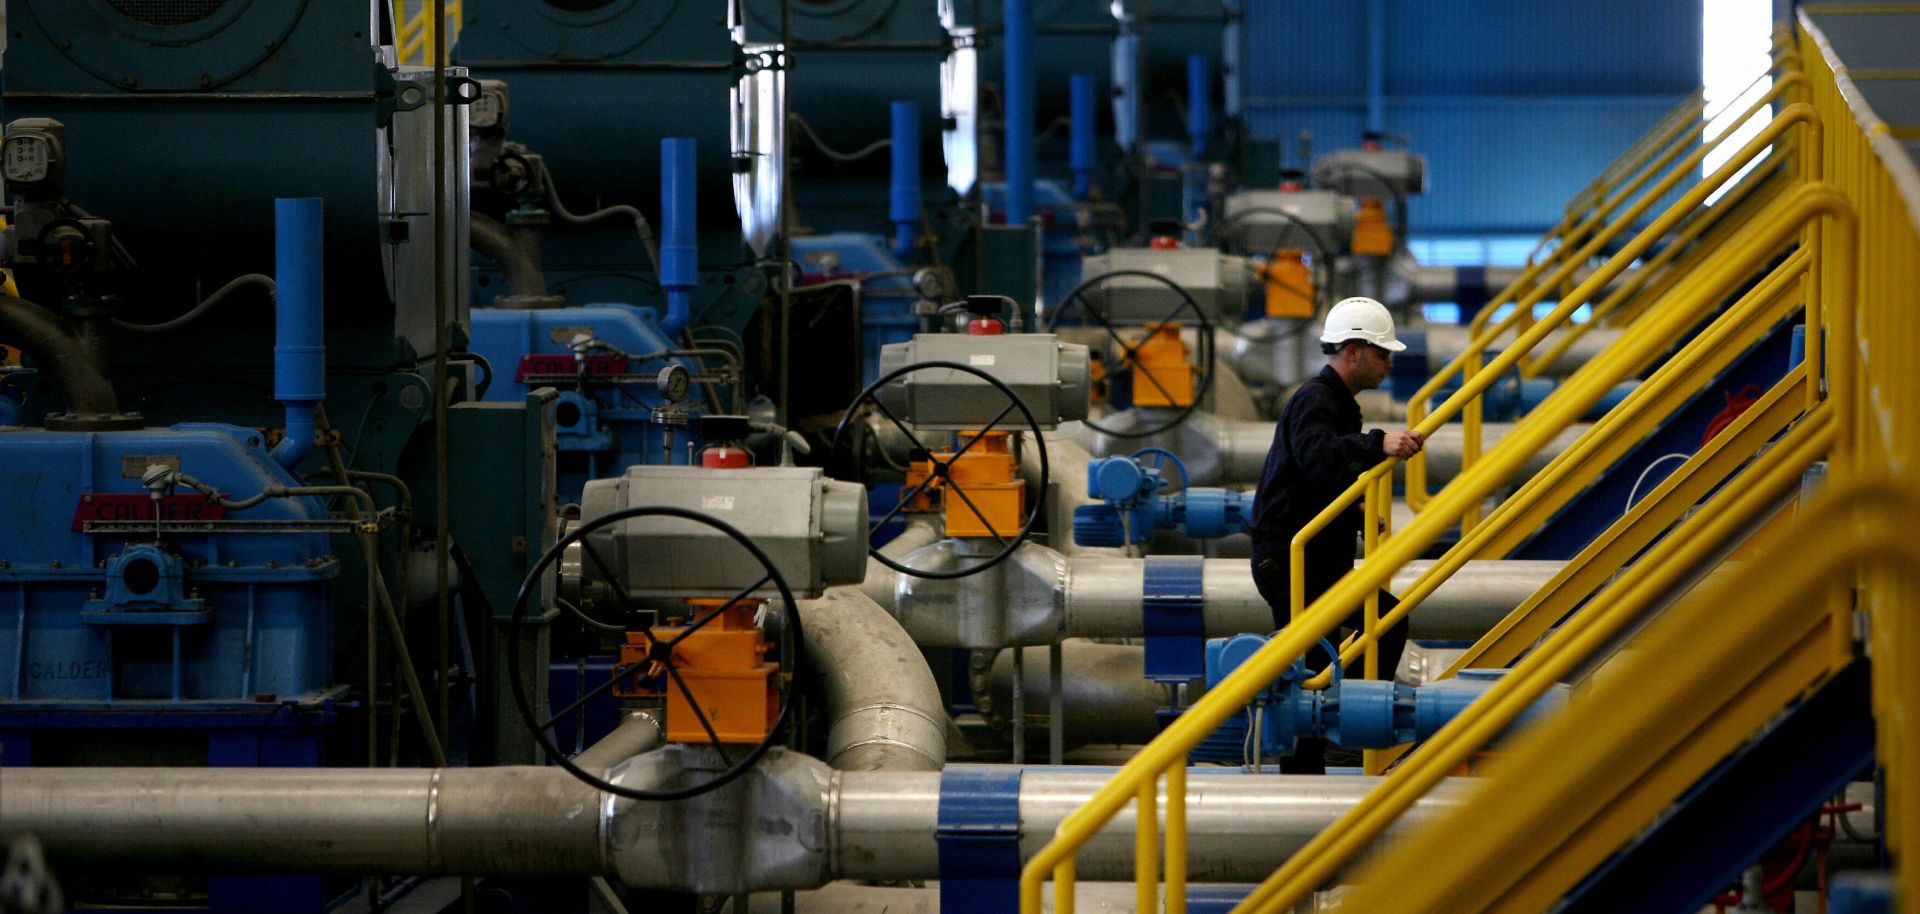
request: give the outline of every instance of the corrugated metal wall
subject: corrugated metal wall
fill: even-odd
[[[1519,0],[1385,0],[1383,127],[1429,157],[1430,192],[1410,205],[1414,230],[1423,234],[1538,232],[1556,221],[1565,200],[1700,83],[1701,9],[1697,0],[1572,0],[1560,3]],[[1247,118],[1256,139],[1289,139],[1287,160],[1297,162],[1295,140],[1304,129],[1318,151],[1356,145],[1367,116],[1367,2],[1355,0],[1255,0],[1246,4],[1245,94]]]

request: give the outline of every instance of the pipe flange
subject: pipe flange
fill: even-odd
[[[63,413],[46,415],[43,426],[50,431],[61,431],[90,432],[139,430],[145,428],[144,416],[137,413],[112,413],[90,414]]]
[[[1010,729],[1010,721],[997,709],[993,697],[990,679],[991,666],[998,652],[993,650],[972,650],[969,659],[969,681],[976,706],[984,722],[995,732],[1004,733]]]

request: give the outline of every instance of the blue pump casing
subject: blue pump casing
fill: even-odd
[[[585,391],[574,389],[572,379],[558,384],[538,381],[543,368],[557,364],[573,365],[572,341],[583,334],[636,357],[676,348],[661,328],[658,312],[650,307],[610,303],[573,308],[534,310],[476,309],[472,312],[470,350],[486,357],[496,374],[484,402],[518,403],[536,386],[562,387],[555,406],[557,491],[562,500],[577,500],[586,480],[618,475],[628,466],[647,464],[687,464],[698,447],[687,425],[656,420],[655,410],[668,402],[648,377],[588,382]],[[685,358],[634,360],[629,371],[649,375],[675,363],[694,373],[697,367]],[[691,405],[683,411],[688,420],[704,411]]]
[[[1216,488],[1190,488],[1171,494],[1158,494],[1164,482],[1159,469],[1145,466],[1132,456],[1115,456],[1093,460],[1088,465],[1088,493],[1105,504],[1076,506],[1072,528],[1076,545],[1106,547],[1145,543],[1161,530],[1175,530],[1193,539],[1214,539],[1249,530],[1252,505],[1252,494]]]
[[[1414,687],[1390,681],[1338,678],[1324,691],[1306,691],[1299,686],[1310,677],[1303,659],[1296,659],[1275,682],[1256,696],[1253,706],[1260,710],[1259,744],[1261,756],[1290,755],[1301,737],[1321,737],[1346,748],[1385,748],[1429,738],[1495,684],[1506,670],[1466,670],[1454,678]],[[1205,667],[1207,687],[1216,686],[1269,641],[1268,637],[1254,633],[1207,641]],[[1245,756],[1245,742],[1252,715],[1242,714],[1229,719],[1198,747],[1193,756],[1197,760],[1238,762]],[[1566,705],[1569,687],[1558,684],[1517,719],[1509,731],[1522,728]]]
[[[268,487],[300,484],[272,460],[258,431],[226,425],[190,424],[165,429],[88,433],[0,429],[0,463],[8,467],[10,484],[0,488],[0,509],[9,519],[0,576],[0,666],[11,672],[0,688],[0,712],[98,710],[259,708],[261,699],[320,701],[330,685],[332,621],[331,582],[340,572],[326,533],[283,532],[270,535],[168,533],[156,544],[150,531],[135,535],[84,533],[85,520],[148,520],[153,503],[140,478],[148,465],[166,464],[238,498]],[[250,521],[311,521],[328,516],[320,499],[271,499],[230,516]],[[200,496],[175,494],[164,509],[171,518],[191,518],[206,508]]]

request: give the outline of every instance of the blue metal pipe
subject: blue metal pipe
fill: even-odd
[[[1140,37],[1136,30],[1134,17],[1122,14],[1119,18],[1119,32],[1114,41],[1112,55],[1114,131],[1115,141],[1123,150],[1131,154],[1141,139],[1141,94],[1142,90]]]
[[[275,397],[285,408],[285,434],[270,454],[279,465],[291,470],[312,450],[317,426],[317,406],[324,400],[326,358],[324,342],[323,231],[324,201],[320,198],[281,198],[275,202],[275,280],[276,290]]]
[[[1033,53],[1034,31],[1032,0],[1004,0],[1005,53],[1003,86],[1005,123],[1006,221],[1008,225],[1025,225],[1034,213],[1035,136],[1034,63]]]
[[[1386,0],[1369,0],[1366,11],[1366,130],[1375,133],[1384,132],[1386,61]]]
[[[919,128],[919,112],[917,102],[896,101],[891,104],[891,152],[892,160],[890,206],[890,215],[896,230],[894,253],[903,258],[910,256],[914,250],[921,207]]]
[[[661,327],[669,339],[676,339],[691,320],[692,294],[699,284],[697,234],[697,141],[689,137],[669,137],[661,139],[662,203],[661,285],[667,292],[669,306]]]
[[[1212,132],[1211,87],[1211,59],[1205,54],[1190,54],[1187,61],[1188,117],[1188,129],[1195,159],[1204,158],[1208,153],[1209,139]]]
[[[1073,176],[1073,196],[1084,199],[1091,191],[1093,172],[1096,166],[1096,137],[1097,123],[1096,94],[1097,84],[1094,75],[1077,73],[1070,76],[1070,165]]]

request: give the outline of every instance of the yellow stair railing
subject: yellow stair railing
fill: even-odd
[[[1427,823],[1354,876],[1356,887],[1338,906],[1342,911],[1447,912],[1544,912],[1794,700],[1853,659],[1850,588],[1863,571],[1883,571],[1913,581],[1920,566],[1920,546],[1907,531],[1920,504],[1911,480],[1839,481],[1790,525],[1764,536],[1751,564],[1767,569],[1765,588],[1732,576],[1704,585],[1627,642],[1631,649],[1583,688],[1577,703],[1504,748],[1491,776],[1473,788],[1460,805]],[[1572,655],[1559,664],[1534,664],[1536,677],[1574,675],[1573,661],[1592,661]]]
[[[1429,435],[1463,408],[1477,405],[1480,395],[1548,334],[1562,325],[1567,318],[1742,168],[1797,126],[1806,133],[1808,152],[1803,158],[1810,168],[1819,168],[1820,125],[1809,104],[1797,103],[1786,108],[1707,179],[1694,186],[1516,340],[1490,364],[1467,377],[1459,390],[1415,425],[1416,430]],[[1709,310],[1719,307],[1720,299],[1700,294],[1703,290],[1731,290],[1733,281],[1724,277],[1724,264],[1705,265],[1691,273],[1676,290],[1692,297],[1693,306],[1663,308],[1612,345],[1606,357],[1591,361],[1565,383],[1571,385],[1604,374],[1616,383],[1637,373],[1666,351]],[[1363,501],[1364,529],[1378,527],[1391,512],[1390,490],[1386,488],[1397,460],[1391,458],[1369,470],[1296,534],[1291,547],[1293,576],[1289,586],[1294,619],[1304,607],[1304,545],[1356,501]],[[1373,631],[1403,618],[1414,606],[1402,604],[1383,621],[1377,620],[1377,594],[1369,594],[1363,604],[1364,634],[1341,651],[1349,666],[1359,649],[1373,654]],[[1773,230],[1763,218],[1741,229],[1738,236],[1750,245]],[[1818,351],[1821,321],[1808,321],[1808,352]],[[1464,516],[1480,510],[1476,502],[1461,516],[1463,539],[1472,535]],[[1741,258],[1755,269],[1764,265],[1756,254]],[[1376,770],[1382,757],[1375,753],[1368,768]],[[1796,239],[1789,238],[1778,241],[1768,254]],[[1374,543],[1367,542],[1362,553],[1371,559]],[[1409,493],[1414,485],[1409,461]],[[1504,483],[1513,469],[1494,482]]]
[[[1543,243],[1562,234],[1638,169],[1644,167],[1657,152],[1681,137],[1688,126],[1703,125],[1727,112],[1737,100],[1755,87],[1759,81],[1784,67],[1799,65],[1799,55],[1794,45],[1791,30],[1783,25],[1775,29],[1769,51],[1771,66],[1744,89],[1732,97],[1719,111],[1707,113],[1703,91],[1696,90],[1674,108],[1570,199],[1562,223],[1543,236]]]
[[[1594,304],[1588,321],[1566,325],[1541,354],[1522,365],[1522,377],[1539,377],[1553,367],[1592,329],[1601,325],[1624,326],[1666,298],[1675,285],[1721,248],[1731,232],[1726,229],[1746,222],[1794,184],[1797,179],[1777,161],[1785,156],[1773,156],[1738,181],[1714,208],[1680,226],[1666,245],[1633,274]]]
[[[1602,368],[1572,377],[1476,467],[1454,480],[1404,530],[1380,543],[1374,556],[1342,578],[1225,680],[1214,687],[1061,824],[1054,840],[1036,854],[1021,872],[1020,892],[1022,911],[1039,912],[1046,878],[1055,880],[1055,911],[1071,912],[1073,904],[1072,854],[1130,801],[1145,797],[1163,773],[1172,778],[1194,746],[1340,623],[1344,616],[1441,535],[1470,508],[1587,409],[1625,375]],[[1770,218],[1753,251],[1773,251],[1799,234],[1807,221],[1828,213],[1844,225],[1831,236],[1836,247],[1853,243],[1852,225],[1842,198],[1828,188],[1805,187]],[[1671,211],[1629,242],[1616,257],[1579,285],[1560,307],[1569,309],[1590,296],[1673,226],[1680,214]],[[1721,295],[1741,276],[1751,272],[1761,255],[1750,251],[1733,263],[1708,270],[1712,278],[1702,286]],[[1649,357],[1657,343],[1650,335],[1623,342],[1625,360]],[[1143,896],[1160,873],[1156,858],[1143,854],[1138,862]],[[1484,373],[1469,380],[1455,398],[1477,396],[1491,380]],[[1795,105],[1782,115],[1817,129],[1806,105]],[[1378,467],[1348,491],[1379,490]],[[1507,350],[1488,368],[1504,372],[1520,355]],[[1522,336],[1524,345],[1535,345],[1549,328],[1542,323]],[[1835,279],[1829,307],[1849,297],[1851,290]],[[1185,859],[1169,855],[1165,862],[1170,878],[1184,869]],[[1139,829],[1154,830],[1156,821],[1144,813],[1136,817]],[[1169,836],[1184,835],[1184,823],[1168,819]],[[1844,383],[1834,384],[1835,399],[1849,390]],[[1169,897],[1169,911],[1181,901]],[[1836,328],[1836,346],[1844,334]],[[1698,205],[1683,197],[1682,206]]]
[[[1812,103],[1831,127],[1826,134],[1827,180],[1844,192],[1861,213],[1859,352],[1867,378],[1857,417],[1861,469],[1912,476],[1914,455],[1920,454],[1920,360],[1910,356],[1920,335],[1920,190],[1920,174],[1905,144],[1917,135],[1913,124],[1889,124],[1873,111],[1818,25],[1827,18],[1859,15],[1836,6],[1800,10],[1800,37]],[[1920,897],[1920,774],[1920,673],[1912,659],[1920,656],[1919,587],[1906,575],[1878,571],[1861,575],[1855,601],[1868,620],[1869,653],[1893,662],[1875,662],[1872,671],[1877,750],[1886,786],[1886,843],[1898,866],[1896,893],[1907,905]],[[1825,281],[1831,285],[1850,262],[1830,259]],[[1841,346],[1837,332],[1829,343],[1835,351]],[[1911,532],[1893,535],[1911,540]]]
[[[1552,686],[1614,641],[1658,599],[1673,592],[1797,485],[1804,468],[1823,457],[1831,457],[1836,485],[1848,478],[1840,468],[1852,461],[1853,415],[1857,407],[1854,323],[1856,270],[1827,270],[1829,283],[1822,293],[1827,323],[1832,327],[1829,401],[1802,420],[1788,439],[1770,451],[1714,509],[1696,514],[1553,634],[1481,698],[1409,757],[1379,788],[1308,843],[1234,911],[1278,912],[1306,897],[1363,851],[1422,794],[1462,765]],[[1711,267],[1721,283],[1733,282],[1817,219],[1830,223],[1814,240],[1832,264],[1853,264],[1858,249],[1856,220],[1845,198],[1829,186],[1811,185],[1798,190],[1765,218],[1765,230],[1752,244]],[[1592,388],[1595,378],[1575,377],[1488,456],[1487,465],[1454,481],[1435,497],[1434,508],[1418,517],[1380,553],[1390,566],[1408,550],[1400,540],[1446,522],[1433,512],[1459,511],[1489,469],[1519,465],[1510,442],[1523,435],[1543,441],[1539,426],[1570,422],[1566,391]],[[1850,654],[1850,619],[1833,621],[1825,655],[1831,659]],[[1351,582],[1385,581],[1393,571],[1367,562],[1346,577],[1327,596]],[[1262,656],[1258,653],[1240,669],[1248,671]],[[1348,593],[1340,596],[1356,605],[1359,595]],[[1269,674],[1263,667],[1249,670],[1249,675]],[[1231,677],[1215,689],[1233,685]]]
[[[1450,548],[1400,595],[1400,605],[1380,624],[1391,625],[1413,612],[1447,580],[1471,560],[1503,557],[1580,493],[1597,476],[1646,437],[1655,426],[1779,324],[1798,311],[1809,327],[1819,324],[1819,297],[1806,289],[1811,253],[1802,249],[1781,262],[1662,365],[1630,395],[1500,505],[1486,521]],[[1761,398],[1762,415],[1775,419],[1775,432],[1817,402],[1815,388],[1804,380],[1820,374],[1817,356],[1790,372]],[[1532,611],[1546,595],[1561,596],[1551,584],[1505,619],[1495,633],[1517,628],[1538,634],[1539,626],[1528,627],[1516,618]],[[1636,506],[1669,517],[1685,505],[1664,506],[1657,500],[1673,489],[1658,487]],[[1364,632],[1341,645],[1343,664],[1359,659],[1367,639]],[[1749,458],[1770,436],[1754,438],[1737,433],[1731,438],[1748,448],[1727,458]],[[1719,304],[1706,295],[1692,294],[1689,300],[1697,314],[1711,313]],[[1578,557],[1556,576],[1555,582],[1586,568]],[[1307,688],[1324,688],[1329,673],[1309,681]],[[1788,409],[1777,409],[1774,402],[1784,400]],[[1624,369],[1637,373],[1641,366],[1625,365]]]
[[[1582,265],[1623,234],[1697,168],[1716,145],[1710,144],[1697,148],[1628,209],[1587,241],[1575,255],[1560,264],[1532,291],[1518,298],[1511,313],[1497,322],[1490,321],[1495,308],[1483,309],[1470,325],[1474,329],[1469,344],[1423,385],[1408,401],[1408,422],[1419,423],[1427,417],[1427,403],[1442,387],[1457,377],[1477,378],[1483,370],[1485,354],[1492,341],[1517,328],[1525,327],[1527,333],[1503,350],[1501,355],[1517,354],[1510,364],[1522,364],[1541,337],[1526,340],[1535,325],[1545,323],[1556,329],[1567,323],[1575,309],[1563,307],[1570,295],[1561,295],[1561,303],[1537,322],[1532,319],[1533,309],[1569,280]],[[1724,165],[1686,192],[1653,223],[1662,230],[1634,253],[1634,260],[1686,220],[1696,217],[1707,196],[1727,183],[1736,172],[1785,135],[1795,123],[1812,117],[1811,108],[1802,103],[1785,107],[1758,135],[1769,140],[1763,144],[1747,143],[1729,162],[1740,163],[1731,170]],[[1482,404],[1478,393],[1466,399],[1460,412],[1464,422],[1461,460],[1463,472],[1480,458]],[[1776,81],[1772,89],[1743,112],[1738,122],[1716,138],[1717,142],[1806,80],[1800,73],[1790,73]],[[1406,464],[1405,487],[1407,502],[1418,511],[1428,501],[1425,454],[1417,454]],[[1810,148],[1797,162],[1801,176],[1818,173],[1817,143],[1807,143]],[[1463,534],[1480,521],[1477,504],[1461,519]],[[1592,292],[1580,297],[1580,305],[1592,301]],[[1623,270],[1615,268],[1608,277],[1609,282]]]
[[[427,67],[433,65],[433,49],[438,39],[434,12],[435,0],[392,0],[397,61],[402,65]],[[445,28],[443,56],[448,56],[457,41],[463,19],[461,0],[442,0]]]

